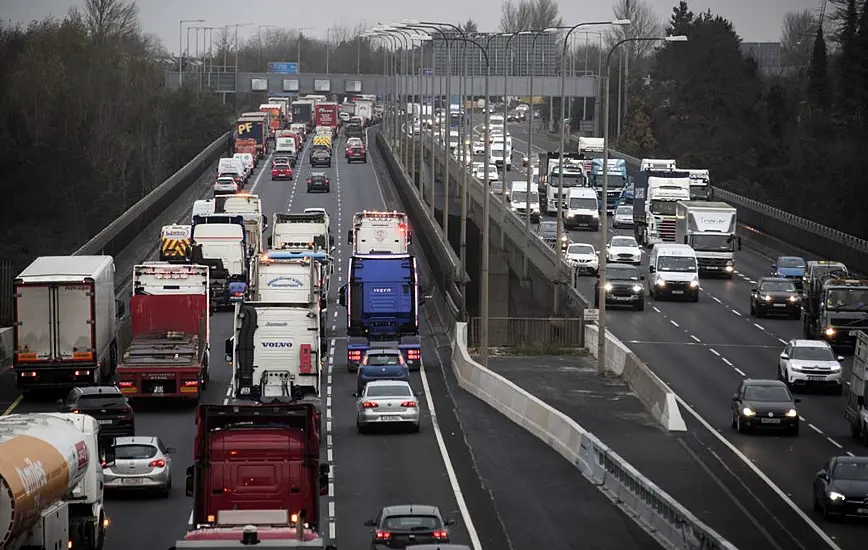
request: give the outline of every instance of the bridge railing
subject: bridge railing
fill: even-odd
[[[505,348],[551,349],[578,348],[584,346],[584,324],[582,318],[540,318],[490,317],[489,322],[489,346]],[[479,347],[479,338],[481,331],[481,317],[474,317],[470,319],[468,338],[470,347],[475,348]]]

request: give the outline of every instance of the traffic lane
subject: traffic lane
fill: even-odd
[[[819,524],[828,535],[834,538],[843,549],[848,550],[865,546],[860,534],[865,527],[860,524],[831,524],[819,522],[812,512],[812,483],[817,471],[832,455],[843,454],[842,450],[833,449],[825,438],[802,423],[802,429],[799,437],[760,433],[738,434],[730,425],[731,396],[741,377],[700,344],[668,344],[634,342],[629,345],[679,395],[718,432],[732,444],[744,457],[758,468],[813,521]],[[730,464],[737,464],[740,458],[730,453],[723,453],[720,458]],[[649,328],[657,323],[649,323]]]

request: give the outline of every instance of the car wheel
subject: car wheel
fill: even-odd
[[[843,384],[839,384],[832,392],[832,394],[838,396],[842,396],[843,394]]]
[[[421,426],[420,423],[417,423],[411,426],[411,432],[415,433],[419,433],[420,431]]]
[[[790,430],[789,435],[793,437],[799,437],[800,427],[798,423]]]
[[[366,433],[366,428],[358,422],[358,419],[356,423],[357,433],[362,434]]]
[[[821,506],[821,514],[824,520],[829,522],[833,522],[835,518],[834,515],[830,511],[828,502],[823,502]]]
[[[172,487],[172,481],[171,477],[170,477],[165,487],[163,487],[161,491],[161,495],[163,498],[167,498],[171,495]]]
[[[753,316],[756,314],[755,306],[753,302],[751,302],[750,305],[749,309],[749,313],[752,317]]]
[[[731,426],[732,428],[736,428],[737,426],[736,414],[731,414]]]
[[[636,303],[635,310],[638,311],[644,311],[645,305],[644,301],[644,297],[643,297]]]
[[[746,426],[743,425],[742,420],[740,415],[736,415],[736,428],[737,432],[743,434],[747,432]]]

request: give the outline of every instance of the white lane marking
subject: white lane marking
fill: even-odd
[[[817,534],[831,550],[842,550],[840,546],[825,533],[817,524],[750,459],[702,417],[676,393],[676,399],[681,407],[692,415],[714,437],[737,457],[761,480],[798,516]]]
[[[681,326],[678,323],[673,320],[670,319],[670,323],[674,326],[677,327]]]
[[[727,365],[731,367],[734,367],[734,364],[726,358],[725,357],[721,357],[721,360]]]
[[[807,423],[808,427],[812,429],[817,433],[821,435],[823,435],[823,434],[822,430],[813,424],[811,423]]]
[[[756,323],[753,323],[754,326],[760,330],[765,331],[765,328],[760,325]]]
[[[262,181],[262,178],[266,171],[265,167],[272,155],[272,153],[270,153],[262,160],[260,169],[254,180],[254,182],[249,191],[250,194],[255,194],[256,189]]]
[[[694,335],[690,335],[690,336],[693,340],[697,342],[701,342],[701,340]]]
[[[719,357],[722,355],[719,352],[712,348],[709,348],[710,352]]]
[[[789,343],[787,341],[780,338],[778,338],[778,341],[783,344],[785,345]]]
[[[846,454],[851,457],[855,457],[855,456],[852,452],[848,451],[847,450]]]
[[[742,314],[736,310],[732,309],[731,310],[732,312],[738,316],[742,317]]]
[[[722,303],[720,299],[714,296],[712,296],[712,299],[718,303]]]
[[[661,309],[660,311],[656,306],[652,306],[652,308],[655,312],[660,313],[661,313]]]
[[[743,377],[747,377],[746,376],[745,372],[738,368],[737,367],[733,367],[736,372]]]
[[[825,438],[836,447],[840,449],[843,449],[843,446],[836,441],[830,437]]]

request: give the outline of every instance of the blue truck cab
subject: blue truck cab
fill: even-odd
[[[607,195],[604,200],[602,196],[602,188],[604,172],[603,165],[604,158],[594,158],[591,162],[591,168],[589,178],[589,184],[596,189],[601,206],[605,202],[607,212],[612,213],[614,212],[625,188],[627,186],[628,178],[626,164],[624,159],[608,159],[608,172]]]
[[[373,255],[354,255],[349,262],[349,282],[339,290],[339,303],[347,309],[347,358],[348,370],[355,371],[367,350],[373,347],[389,347],[400,349],[410,370],[418,370],[421,366],[421,338],[419,334],[419,312],[420,302],[416,258],[409,254]]]

